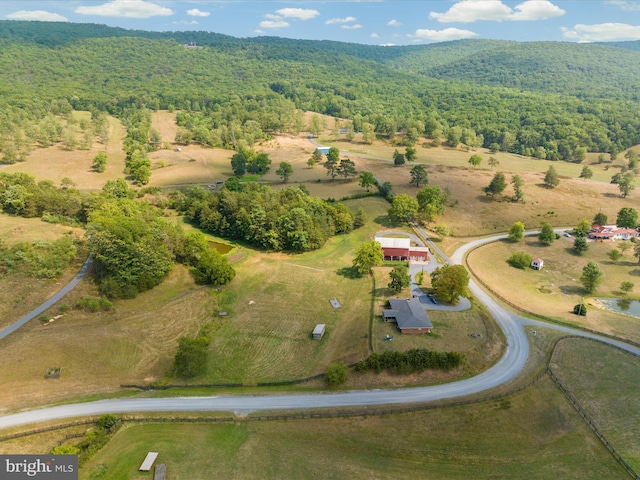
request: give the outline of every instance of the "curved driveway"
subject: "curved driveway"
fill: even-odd
[[[79,272],[68,284],[42,304],[15,322],[0,331],[0,340],[1,340],[15,331],[34,318],[48,309],[60,300],[76,286],[83,278],[89,270],[92,264],[92,259],[90,255]]]
[[[472,281],[469,288],[494,317],[504,331],[507,341],[506,352],[497,364],[477,376],[448,384],[432,386],[389,390],[370,390],[329,393],[283,395],[225,396],[127,399],[114,399],[58,406],[23,412],[0,417],[0,428],[57,419],[107,413],[162,411],[229,411],[241,414],[264,410],[320,408],[371,405],[414,403],[460,397],[494,388],[516,377],[527,361],[529,346],[523,325],[537,324],[574,334],[597,339],[616,346],[640,356],[640,349],[605,338],[566,328],[525,319],[504,309]],[[497,236],[471,242],[457,250],[452,257],[452,261],[461,262],[465,252],[476,245],[493,241],[504,236]]]

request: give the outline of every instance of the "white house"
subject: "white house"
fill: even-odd
[[[531,264],[531,268],[538,270],[540,270],[543,268],[544,262],[543,260],[539,258],[536,258],[532,260]]]

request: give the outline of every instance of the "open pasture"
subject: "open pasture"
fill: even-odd
[[[80,478],[89,480],[94,472],[105,471],[105,478],[141,479],[149,477],[136,470],[148,451],[160,451],[159,461],[167,463],[169,472],[177,478],[209,479],[213,470],[217,478],[427,478],[450,479],[531,478],[542,479],[558,477],[572,479],[624,478],[626,474],[546,376],[533,386],[520,393],[499,400],[460,407],[444,408],[414,413],[341,419],[270,421],[241,421],[223,424],[165,424],[127,425],[81,469]]]
[[[640,471],[640,413],[637,408],[640,403],[640,378],[637,374],[640,364],[639,358],[597,342],[581,339],[569,339],[561,341],[552,358],[552,369],[554,373],[570,392],[608,440],[636,472]]]
[[[26,161],[0,167],[2,172],[24,172],[34,175],[37,181],[46,180],[52,181],[58,186],[64,177],[71,179],[79,190],[86,191],[99,191],[107,180],[123,177],[124,161],[125,156],[121,146],[126,133],[120,121],[113,117],[109,116],[109,140],[107,146],[94,141],[89,150],[76,149],[71,151],[67,150],[60,144],[44,148],[37,148],[28,155]],[[105,172],[99,173],[92,170],[93,159],[100,151],[107,151],[107,163]],[[87,116],[88,112],[74,112],[80,116]]]
[[[477,249],[469,254],[468,261],[473,271],[498,294],[524,309],[550,317],[584,326],[588,328],[640,342],[639,319],[591,307],[585,318],[572,313],[573,306],[579,303],[584,296],[589,307],[590,301],[580,282],[583,267],[590,261],[596,262],[604,273],[603,282],[593,296],[610,297],[622,296],[619,286],[625,280],[637,284],[631,294],[637,296],[639,289],[637,280],[640,270],[630,250],[617,262],[613,262],[605,255],[617,246],[615,242],[589,242],[589,250],[579,257],[572,252],[572,240],[562,237],[549,246],[543,246],[534,235],[514,244],[506,241],[495,242]],[[543,259],[545,263],[543,270],[519,269],[510,266],[506,261],[512,254],[521,251]]]
[[[186,269],[178,264],[162,284],[150,291],[142,293],[135,300],[118,300],[110,312],[90,313],[74,309],[75,301],[84,296],[98,296],[95,286],[89,281],[84,281],[58,304],[49,311],[52,317],[59,314],[61,304],[70,308],[53,323],[42,324],[37,318],[2,341],[0,360],[5,367],[0,373],[0,382],[4,387],[0,393],[0,403],[3,413],[17,408],[47,404],[89,395],[113,394],[119,392],[121,383],[141,383],[157,380],[169,371],[177,345],[176,340],[183,335],[195,335],[203,323],[212,316],[216,300],[206,288],[181,296],[196,287]],[[62,367],[62,373],[59,379],[45,379],[45,373],[49,367]],[[69,280],[59,279],[60,284]],[[75,264],[74,275],[79,267]]]

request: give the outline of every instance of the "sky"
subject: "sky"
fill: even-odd
[[[130,29],[158,31],[207,31],[240,37],[273,36],[301,39],[328,40],[377,45],[405,45],[431,43],[469,38],[523,41],[554,41],[587,42],[640,40],[640,0],[408,0],[283,1],[277,0],[248,1],[240,0],[0,0],[0,20],[54,21],[103,24]]]

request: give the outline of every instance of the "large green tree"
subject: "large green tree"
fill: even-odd
[[[520,202],[524,201],[524,192],[523,188],[524,184],[524,180],[517,174],[512,177],[511,182],[510,182],[514,190],[514,194],[513,201]]]
[[[465,268],[461,265],[447,265],[438,268],[431,273],[431,280],[433,289],[436,297],[445,302],[451,304],[457,303],[460,296],[468,296],[469,275]]]
[[[402,289],[409,286],[411,282],[411,278],[408,271],[407,267],[403,265],[396,265],[390,273],[390,281],[388,286],[392,291],[396,293],[401,293]]]
[[[483,159],[479,154],[474,154],[469,158],[468,163],[474,167],[474,168],[478,166],[482,163]]]
[[[635,187],[634,183],[635,181],[635,174],[632,172],[627,172],[620,177],[618,181],[618,187],[623,198],[626,198]]]
[[[442,191],[439,186],[424,186],[418,193],[416,197],[418,204],[420,213],[424,215],[425,219],[430,222],[435,221],[439,215],[443,215],[445,212],[445,206],[448,199],[447,193]]]
[[[383,263],[384,255],[382,247],[377,241],[371,241],[363,243],[357,250],[353,262],[353,266],[360,275],[368,274],[372,268],[380,265]]]
[[[275,172],[283,181],[285,184],[293,173],[293,168],[291,164],[287,162],[281,162],[278,169]]]
[[[616,222],[616,226],[620,228],[638,228],[638,212],[635,208],[629,207],[624,207],[618,211]]]
[[[409,222],[413,220],[418,211],[419,206],[416,199],[406,194],[398,194],[393,197],[392,203],[388,213],[392,220],[399,222]]]
[[[513,224],[509,229],[508,234],[508,239],[513,242],[518,242],[524,238],[525,227],[524,223],[518,221]]]
[[[582,274],[580,280],[583,286],[588,293],[593,293],[601,283],[603,277],[603,273],[597,264],[593,262],[589,262],[583,269]]]
[[[376,178],[372,173],[368,171],[365,171],[360,173],[360,180],[359,185],[364,188],[369,192],[371,187],[378,184]]]
[[[428,174],[424,166],[420,165],[416,165],[410,170],[411,178],[411,183],[414,184],[419,188],[421,184],[425,184],[428,183]]]
[[[541,226],[541,230],[537,238],[544,244],[549,245],[556,240],[556,235],[554,231],[552,225],[547,222],[543,222]]]
[[[506,188],[507,184],[504,174],[501,172],[497,172],[492,179],[489,185],[486,187],[484,189],[485,194],[492,197],[496,195],[500,195],[504,190]]]
[[[544,180],[544,185],[548,188],[554,188],[559,185],[560,181],[558,174],[555,168],[551,165],[548,169],[545,175]]]

